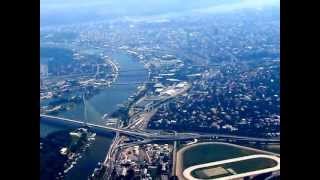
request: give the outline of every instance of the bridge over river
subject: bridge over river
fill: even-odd
[[[41,121],[45,121],[61,123],[75,125],[80,127],[81,126],[87,126],[95,130],[97,130],[101,132],[119,132],[119,133],[140,138],[144,139],[157,140],[186,140],[198,138],[209,138],[213,137],[220,138],[224,138],[230,140],[240,140],[256,142],[269,143],[279,143],[280,139],[258,138],[233,135],[217,134],[210,134],[186,133],[164,134],[160,134],[160,131],[155,131],[153,132],[149,130],[148,131],[144,131],[124,128],[117,128],[101,125],[91,123],[87,123],[80,121],[66,118],[47,115],[40,114],[40,119]]]

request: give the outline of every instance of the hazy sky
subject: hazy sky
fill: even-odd
[[[261,8],[265,6],[279,6],[279,0],[40,0],[40,8],[41,24],[49,24],[52,22],[57,23],[65,21],[87,21],[96,18],[113,18],[127,16],[151,16],[164,14],[203,13],[214,13],[240,9],[245,8]]]

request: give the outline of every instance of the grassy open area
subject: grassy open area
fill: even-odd
[[[191,172],[192,176],[196,178],[205,179],[209,179],[222,177],[229,176],[235,174],[239,174],[248,172],[253,171],[260,170],[268,168],[270,168],[276,165],[276,162],[271,159],[263,158],[254,158],[256,159],[251,159],[235,162],[228,163],[220,165],[208,167],[197,169]]]
[[[257,154],[256,152],[245,149],[243,149],[236,147],[223,144],[215,144],[209,143],[211,144],[203,144],[195,146],[185,150],[183,154],[183,166],[184,170],[186,168],[194,165],[206,163],[228,159]]]

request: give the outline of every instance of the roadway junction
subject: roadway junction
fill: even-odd
[[[132,129],[128,128],[118,128],[101,125],[90,123],[85,123],[81,121],[66,118],[47,115],[40,114],[40,120],[44,120],[54,122],[60,122],[68,124],[72,124],[76,126],[87,126],[94,130],[104,131],[109,132],[118,132],[125,135],[137,137],[144,139],[159,140],[173,140],[171,141],[180,140],[184,140],[204,138],[222,138],[231,140],[248,141],[252,142],[271,143],[279,143],[281,139],[260,138],[241,136],[224,134],[204,133],[182,133],[162,134],[161,131],[157,131],[147,130],[149,131],[139,129],[139,130]]]
[[[164,131],[154,130],[148,130],[143,128],[139,128],[139,123],[133,123],[129,126],[120,128],[90,123],[86,123],[81,121],[60,117],[40,114],[40,121],[50,121],[48,122],[67,124],[78,127],[86,126],[97,133],[100,132],[104,132],[108,133],[112,132],[117,133],[110,147],[104,163],[103,163],[106,168],[105,178],[110,175],[114,166],[113,162],[117,159],[117,154],[123,149],[134,146],[147,144],[153,141],[171,141],[174,145],[174,149],[172,154],[173,158],[172,161],[177,161],[176,156],[177,152],[176,141],[188,141],[196,139],[214,139],[215,141],[240,142],[260,143],[269,144],[279,143],[280,139],[273,139],[249,137],[223,134],[214,134],[208,133],[204,134],[198,133],[180,133],[176,132],[170,133]],[[256,158],[268,158],[276,162],[274,167],[250,171],[242,173],[230,174],[227,176],[217,178],[221,180],[226,180],[256,175],[258,174],[279,171],[280,167],[280,158],[274,155],[258,154],[257,155],[247,156],[219,161],[196,165],[183,170],[182,172],[185,179],[196,180],[200,179],[193,176],[192,172],[198,169],[209,168],[209,172],[215,166],[229,163],[245,161]],[[173,162],[172,167],[172,176],[177,176],[176,167],[177,162]],[[125,137],[130,137],[135,141],[128,143],[122,143]]]

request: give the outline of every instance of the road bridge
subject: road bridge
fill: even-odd
[[[136,84],[154,84],[154,82],[150,81],[142,81],[140,82],[124,82],[112,83],[112,85],[121,85]]]
[[[81,126],[89,126],[89,127],[94,129],[107,131],[123,133],[124,134],[136,136],[141,137],[147,137],[151,135],[148,133],[138,132],[130,130],[119,128],[110,127],[91,123],[87,123],[80,121],[74,120],[67,118],[53,116],[40,114],[40,120],[43,118],[45,118],[50,121],[62,121],[69,124],[73,124]]]
[[[156,140],[172,141],[179,140],[190,140],[196,138],[210,138],[214,137],[219,138],[223,138],[231,140],[243,140],[257,142],[273,143],[277,143],[281,141],[278,139],[261,138],[249,137],[233,135],[217,134],[209,134],[187,133],[179,133],[162,135],[159,133],[148,132],[144,131],[131,129],[121,128],[108,127],[108,126],[94,124],[92,123],[85,123],[81,121],[74,120],[66,118],[47,115],[40,114],[40,120],[43,118],[53,122],[62,122],[70,124],[72,124],[80,126],[88,126],[96,130],[102,131],[113,132],[117,132],[131,136],[147,139]]]

